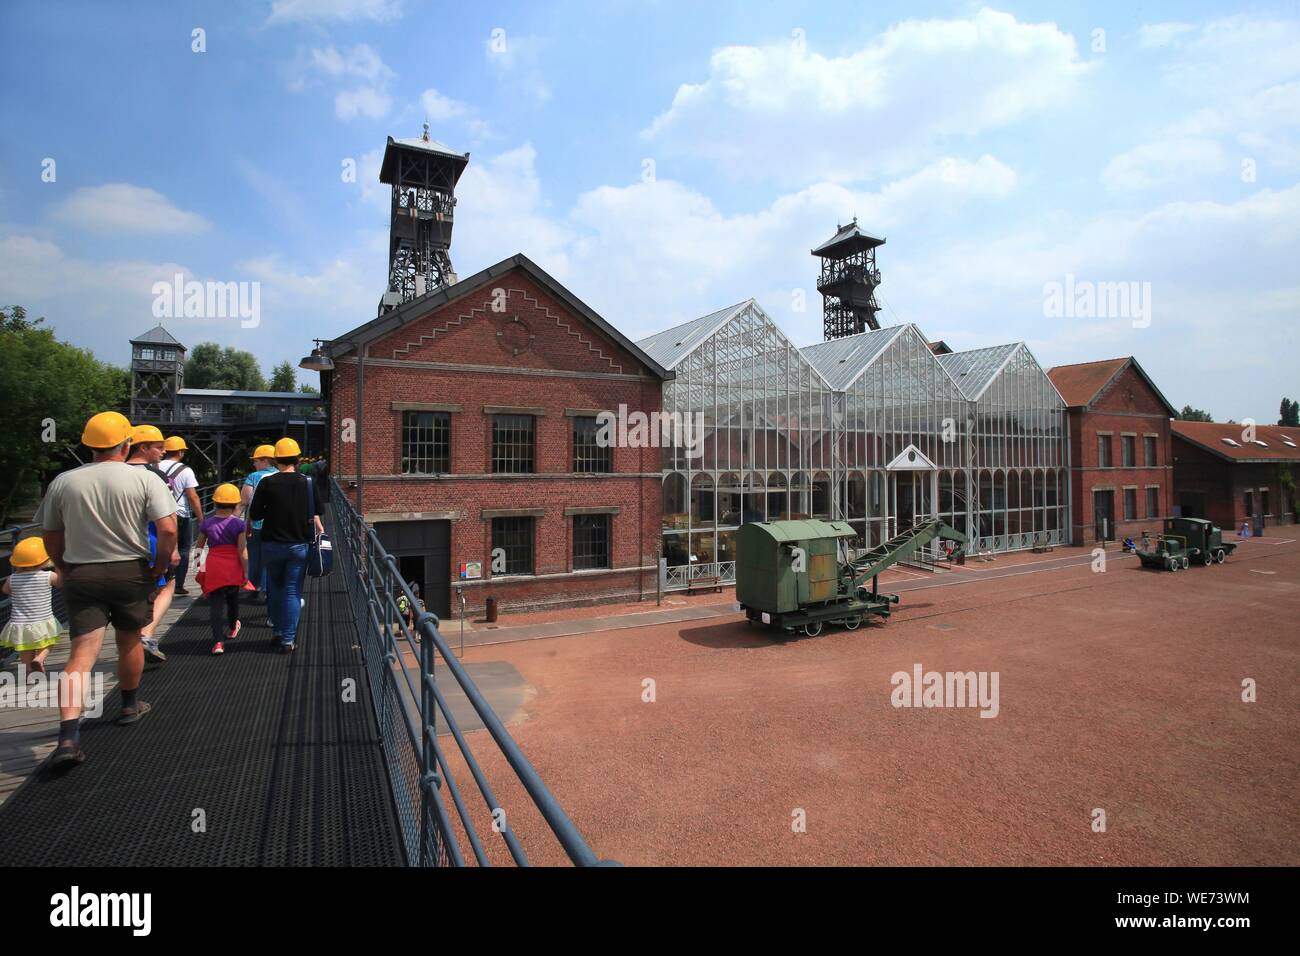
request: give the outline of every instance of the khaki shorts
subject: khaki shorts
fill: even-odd
[[[63,579],[63,591],[70,618],[70,636],[74,638],[109,625],[120,631],[140,630],[151,621],[153,597],[157,585],[146,559],[104,563],[69,565]]]

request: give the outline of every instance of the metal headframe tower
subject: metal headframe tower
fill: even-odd
[[[469,160],[469,153],[461,154],[429,138],[427,123],[419,139],[388,139],[379,180],[392,186],[389,275],[387,289],[378,309],[381,314],[419,296],[456,282],[449,254],[456,199],[454,189]]]
[[[177,404],[177,395],[183,384],[186,348],[160,324],[130,341],[132,352],[131,364],[130,419],[136,423],[167,423],[172,422]]]
[[[880,328],[877,316],[879,309],[874,292],[882,280],[876,264],[876,249],[885,243],[885,239],[873,237],[861,230],[855,218],[849,225],[837,227],[837,233],[830,239],[810,252],[821,259],[821,268],[817,288],[823,294],[824,338],[829,340]]]

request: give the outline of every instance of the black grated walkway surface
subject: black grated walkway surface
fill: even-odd
[[[282,656],[271,646],[264,605],[242,604],[243,631],[220,658],[211,656],[207,601],[196,603],[162,641],[169,661],[145,672],[140,695],[154,709],[133,727],[112,724],[120,709],[119,692],[109,694],[102,717],[82,723],[85,763],[58,777],[40,769],[0,807],[0,856],[6,865],[120,866],[125,865],[401,865],[403,861],[362,661],[338,571],[325,579],[310,579],[296,653]],[[343,701],[345,680],[355,681],[354,703]]]

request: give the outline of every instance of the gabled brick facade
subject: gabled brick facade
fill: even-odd
[[[660,523],[660,448],[614,447],[608,474],[574,473],[572,429],[575,416],[626,408],[648,413],[660,410],[664,373],[533,264],[517,256],[441,292],[427,311],[409,302],[396,322],[384,317],[330,343],[336,365],[330,385],[333,472],[345,488],[356,479],[356,445],[343,440],[348,419],[356,419],[357,348],[347,348],[348,337],[364,342],[363,438],[364,512],[382,538],[388,522],[449,522],[449,588],[463,584],[467,610],[476,613],[492,595],[504,611],[637,598],[655,594]],[[450,422],[450,455],[446,473],[436,475],[403,473],[403,413],[428,411],[447,416]],[[533,420],[535,469],[530,474],[493,474],[492,425],[495,414],[526,414]],[[492,576],[492,517],[527,517],[533,526],[532,573]],[[609,569],[574,571],[574,512],[609,515]],[[435,573],[426,599],[432,611],[446,605]],[[459,566],[470,561],[482,564],[482,580],[458,579]]]
[[[1066,401],[1070,436],[1071,510],[1071,543],[1084,546],[1102,539],[1101,506],[1110,503],[1110,520],[1106,522],[1105,541],[1140,537],[1143,531],[1159,533],[1164,518],[1172,515],[1172,461],[1170,439],[1170,419],[1175,412],[1132,357],[1053,368],[1047,373]],[[1125,438],[1132,438],[1132,464],[1124,463]],[[1132,492],[1133,514],[1126,516],[1126,492]],[[1109,444],[1109,463],[1102,461],[1102,439]],[[1148,439],[1154,439],[1154,462],[1148,463]]]

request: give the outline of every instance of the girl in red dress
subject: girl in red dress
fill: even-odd
[[[201,584],[203,594],[209,598],[210,618],[214,644],[212,654],[224,654],[224,640],[234,640],[242,627],[239,617],[239,595],[247,579],[247,537],[245,521],[233,514],[235,507],[240,504],[240,491],[232,484],[226,483],[219,486],[213,494],[214,513],[204,519],[200,526],[195,546],[196,551],[208,547]]]

